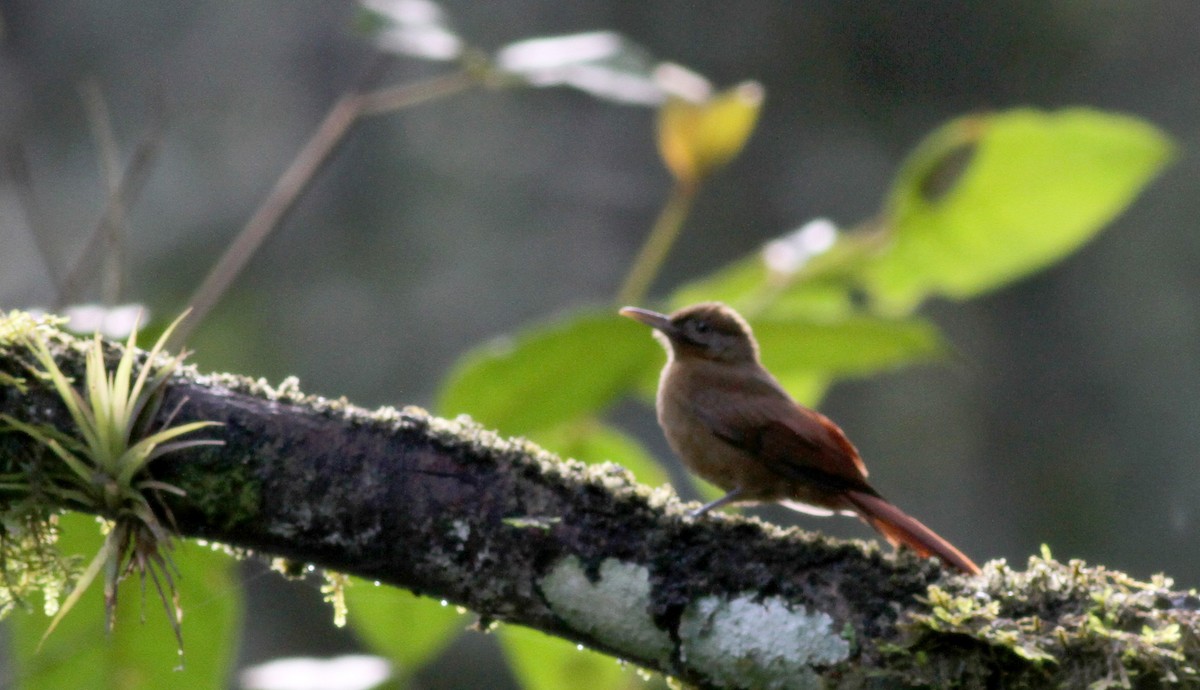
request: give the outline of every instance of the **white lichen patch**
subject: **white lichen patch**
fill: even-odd
[[[465,442],[482,449],[487,449],[494,453],[521,452],[521,442],[501,436],[494,431],[485,428],[478,424],[468,415],[463,414],[451,419],[436,417],[427,418],[429,429],[435,437],[447,444],[459,445]]]
[[[672,643],[668,634],[656,626],[649,613],[651,587],[648,570],[642,566],[609,558],[600,565],[598,581],[590,581],[578,558],[569,556],[558,563],[539,585],[551,609],[567,623],[616,650],[629,650],[638,656],[668,662],[671,655]]]
[[[469,524],[465,520],[457,519],[451,523],[450,535],[460,543],[459,550],[462,550],[463,546],[470,537],[471,529]]]
[[[751,594],[730,599],[707,597],[697,600],[684,611],[679,628],[681,659],[686,665],[707,675],[716,686],[742,688],[762,688],[772,690],[820,687],[820,678],[811,668],[815,665],[829,665],[845,660],[850,651],[848,642],[835,631],[831,617],[823,612],[811,613],[803,607],[791,608],[782,598],[770,597],[760,601]]]
[[[465,434],[469,431],[473,434],[478,427],[468,415],[460,415],[455,418],[434,417],[429,419],[430,428],[435,434],[449,438],[459,437]]]
[[[667,484],[663,484],[653,488],[651,490],[647,497],[649,507],[660,510],[665,510],[670,504],[680,505],[681,502],[673,487]]]
[[[286,376],[273,391],[273,399],[282,400],[303,399],[305,395],[300,386],[299,378],[295,376]]]
[[[613,493],[632,488],[638,486],[633,474],[627,469],[620,465],[610,462],[605,462],[587,466],[585,471],[587,479]]]
[[[405,406],[403,410],[399,410],[393,406],[386,405],[376,409],[370,413],[371,418],[377,422],[393,425],[416,419],[424,420],[430,416],[424,409],[416,406]]]
[[[406,405],[402,408],[401,412],[404,416],[422,418],[427,418],[433,416],[425,408],[415,405]]]

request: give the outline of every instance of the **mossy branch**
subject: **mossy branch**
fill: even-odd
[[[978,578],[959,578],[909,554],[885,555],[872,545],[839,541],[728,514],[693,520],[670,490],[641,487],[623,469],[560,460],[526,441],[502,438],[469,422],[436,418],[418,409],[365,411],[346,402],[304,396],[292,381],[277,388],[232,375],[203,376],[184,368],[168,382],[163,415],[178,408],[173,422],[218,421],[225,445],[190,448],[159,460],[152,479],[181,487],[187,496],[163,495],[180,533],[362,576],[461,604],[483,618],[531,626],[708,688],[860,687],[866,684],[932,686],[1083,687],[1094,683],[1153,687],[1175,680],[1196,682],[1200,645],[1200,596],[1171,589],[1168,579],[1138,582],[1117,572],[1035,557],[1022,573],[992,562]],[[0,385],[0,414],[72,433],[70,417],[49,385],[28,377],[29,352],[12,343],[0,347],[0,382],[24,378],[23,386]],[[24,434],[0,434],[0,476],[23,472],[49,455]],[[69,376],[83,371],[83,354],[67,340],[55,348],[55,359]]]

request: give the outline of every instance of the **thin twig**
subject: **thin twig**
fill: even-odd
[[[109,198],[116,198],[121,182],[120,154],[108,106],[98,83],[93,77],[82,82],[79,88],[87,116],[89,128],[97,146],[100,171]],[[105,235],[106,244],[107,274],[102,282],[103,300],[106,304],[117,304],[123,289],[123,280],[125,260],[125,238],[128,228],[127,209],[118,206],[113,209],[112,222],[107,224]]]
[[[36,195],[34,191],[28,157],[24,148],[18,142],[7,142],[4,147],[4,169],[6,176],[10,178],[16,191],[18,203],[24,217],[25,225],[33,241],[34,246],[40,257],[50,277],[56,293],[60,293],[62,284],[49,245]]]
[[[351,93],[340,98],[332,107],[314,133],[278,179],[267,196],[197,289],[189,302],[191,313],[171,338],[171,347],[178,347],[207,316],[266,238],[283,220],[332,154],[345,139],[352,126],[364,116],[391,112],[463,91],[477,83],[479,78],[471,72],[464,70],[422,82],[365,93]]]
[[[421,82],[385,88],[362,95],[362,116],[371,116],[393,112],[461,92],[478,84],[484,77],[473,69],[465,69],[437,78]]]
[[[146,182],[149,171],[161,148],[163,127],[159,118],[148,130],[136,147],[114,191],[109,194],[101,219],[89,237],[82,253],[62,282],[56,305],[60,307],[80,299],[85,282],[91,277],[96,258],[101,252],[101,244],[111,234],[110,227],[124,216],[125,211],[130,208]]]

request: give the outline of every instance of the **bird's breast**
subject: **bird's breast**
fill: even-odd
[[[745,500],[777,500],[793,493],[792,483],[773,471],[750,453],[719,437],[697,408],[697,394],[693,389],[691,372],[685,369],[681,370],[673,363],[669,363],[663,370],[656,402],[658,421],[671,448],[689,470],[709,482],[725,490],[742,489]]]

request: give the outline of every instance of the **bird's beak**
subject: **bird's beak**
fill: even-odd
[[[672,334],[675,329],[668,316],[660,313],[635,307],[625,307],[619,310],[619,314],[625,317],[633,319],[664,333],[668,335]]]

